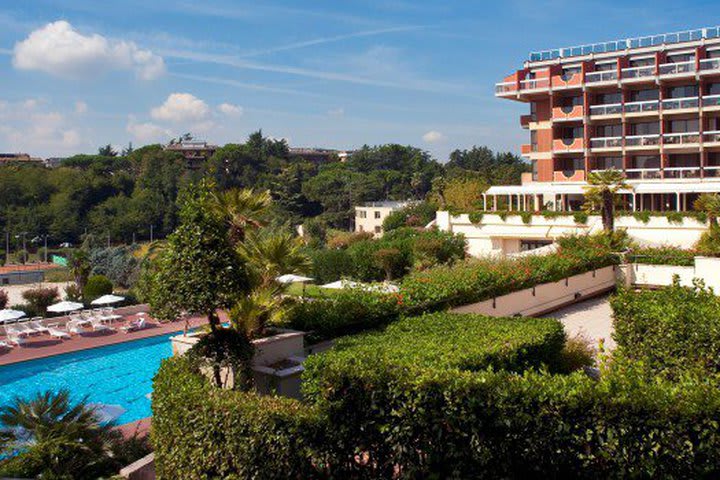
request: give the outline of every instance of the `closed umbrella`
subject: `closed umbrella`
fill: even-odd
[[[0,310],[0,323],[4,323],[10,321],[16,320],[25,316],[25,312],[17,310],[8,309]]]
[[[298,283],[302,283],[309,282],[313,280],[313,278],[303,276],[294,274],[286,274],[276,278],[276,281],[283,284]]]
[[[82,309],[85,306],[81,303],[69,301],[62,301],[52,305],[47,308],[47,311],[57,313],[65,313],[74,311]]]
[[[125,297],[110,294],[104,295],[92,301],[91,304],[96,305],[107,305],[125,300]]]

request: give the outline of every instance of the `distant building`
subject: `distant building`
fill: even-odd
[[[43,164],[44,163],[46,167],[51,168],[55,168],[59,166],[66,158],[60,157],[52,157],[44,160]]]
[[[26,153],[0,153],[0,166],[4,165],[17,164],[42,164],[43,160],[39,158],[33,157]]]
[[[198,168],[212,156],[219,147],[203,141],[183,141],[172,143],[165,146],[165,150],[168,151],[180,153],[188,162],[188,167],[193,169]]]
[[[360,206],[355,206],[355,232],[371,232],[376,237],[382,236],[383,232],[383,223],[386,217],[391,213],[408,205],[409,201],[384,201],[380,202],[373,202]]]
[[[292,148],[289,148],[289,155],[292,157],[300,157],[308,161],[315,163],[324,163],[336,160],[343,162],[354,152],[350,151],[346,151],[320,148],[304,148],[300,147]]]

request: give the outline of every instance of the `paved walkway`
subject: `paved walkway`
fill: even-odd
[[[612,311],[610,307],[608,294],[598,297],[586,300],[561,309],[544,316],[558,319],[562,322],[569,338],[579,334],[588,337],[596,347],[603,338],[606,351],[614,349],[616,345],[611,336],[613,331],[612,316]]]

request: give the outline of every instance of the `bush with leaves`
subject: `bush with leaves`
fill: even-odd
[[[40,287],[37,288],[26,290],[22,293],[22,297],[26,300],[28,304],[31,308],[33,313],[43,316],[47,313],[47,308],[58,300],[59,296],[58,287]]]
[[[326,246],[329,249],[345,249],[360,241],[369,240],[373,238],[373,234],[370,232],[336,232],[327,239]]]
[[[133,247],[125,246],[111,247],[92,250],[90,254],[90,262],[92,266],[91,275],[105,275],[113,284],[123,288],[129,288],[136,282],[139,271],[140,261],[133,255],[134,251]]]
[[[200,339],[188,352],[188,356],[195,364],[197,368],[201,368],[205,365],[212,366],[216,365],[220,367],[222,378],[221,387],[244,391],[249,390],[253,384],[252,370],[250,364],[255,351],[253,344],[245,334],[233,328],[220,328],[203,335]]]
[[[9,296],[7,292],[7,291],[0,289],[0,310],[5,309],[8,304],[9,300]]]
[[[630,253],[625,256],[628,263],[633,263],[659,265],[694,266],[694,257],[699,253],[694,250],[688,250],[672,246],[663,246],[661,247],[650,247],[636,248],[632,249]]]
[[[83,291],[83,300],[88,303],[106,294],[112,294],[113,290],[113,284],[105,275],[91,275],[88,279]]]
[[[312,271],[311,275],[315,282],[322,284],[332,282],[340,279],[344,277],[351,277],[355,269],[352,258],[346,249],[321,249],[310,251],[310,256],[312,263]]]
[[[425,202],[415,202],[392,212],[383,220],[383,231],[386,233],[399,228],[406,227],[423,227],[435,219],[437,209],[437,205],[431,202],[423,201]]]

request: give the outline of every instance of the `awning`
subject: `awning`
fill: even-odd
[[[500,186],[492,186],[484,193],[488,195],[527,195],[558,194],[583,194],[585,185],[576,183],[569,184],[541,183],[537,182],[524,185]]]
[[[705,181],[679,182],[661,181],[641,182],[628,181],[629,189],[618,192],[619,194],[668,193],[720,193],[720,181]],[[579,183],[572,183],[564,184],[545,182],[538,182],[524,185],[492,186],[484,193],[488,195],[537,195],[584,194],[587,184]]]
[[[720,182],[713,181],[711,182],[689,182],[685,183],[675,182],[659,182],[634,184],[634,192],[639,194],[648,193],[709,193],[720,192]]]

